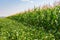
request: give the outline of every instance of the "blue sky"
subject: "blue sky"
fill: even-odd
[[[0,17],[3,16],[7,16],[12,15],[25,10],[30,9],[34,7],[35,4],[36,7],[46,4],[50,4],[48,3],[52,4],[56,1],[60,1],[58,0],[0,0]]]

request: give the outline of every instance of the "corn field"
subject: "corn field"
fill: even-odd
[[[42,9],[44,8],[40,9],[41,8],[35,8],[32,10],[26,11],[22,13],[11,16],[5,18],[1,18],[0,21],[0,40],[60,40],[60,6],[56,6],[53,8]]]

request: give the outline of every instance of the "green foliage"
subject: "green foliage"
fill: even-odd
[[[4,19],[5,18],[1,19],[0,20],[0,30],[1,28],[0,33],[0,39],[3,40],[60,40],[60,6],[56,6],[53,8],[42,9],[38,8],[34,8],[34,10],[22,13],[23,14],[19,14],[11,16],[10,16]]]
[[[12,20],[8,19],[0,19],[0,40],[36,40],[34,39],[41,40],[54,40],[54,35],[50,34],[51,33],[46,33],[42,27],[38,28],[40,29],[38,30],[34,27],[25,26],[22,24]]]

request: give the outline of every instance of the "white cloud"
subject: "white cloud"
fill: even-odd
[[[30,3],[35,3],[32,1],[30,1]]]
[[[30,0],[20,0],[24,2],[34,3],[34,1]]]
[[[31,1],[29,0],[20,0],[23,1]]]

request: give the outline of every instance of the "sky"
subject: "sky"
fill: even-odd
[[[51,5],[56,1],[60,1],[58,0],[0,0],[0,17],[3,17],[12,15],[26,10],[34,8],[34,6],[38,7],[46,4],[51,4]]]

